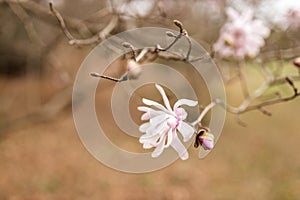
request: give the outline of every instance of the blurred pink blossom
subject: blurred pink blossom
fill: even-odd
[[[151,13],[155,6],[155,1],[153,0],[129,0],[131,1],[123,0],[112,0],[109,4],[111,3],[114,8],[118,13],[123,14],[124,14],[123,18],[127,19],[129,17],[142,17],[140,18],[146,17]]]
[[[300,1],[298,0],[275,0],[277,1],[270,0],[266,0],[262,3],[261,8],[261,13],[262,17],[266,19],[272,25],[274,25],[281,29],[285,31],[289,28],[293,30],[299,29],[300,25]]]
[[[156,87],[160,93],[164,102],[165,106],[151,100],[143,98],[143,103],[156,109],[144,106],[139,106],[138,110],[145,112],[140,119],[145,120],[150,120],[140,126],[139,130],[145,134],[141,136],[139,141],[143,144],[143,148],[147,149],[154,148],[156,149],[152,152],[152,157],[158,157],[163,151],[166,147],[172,146],[176,150],[179,155],[181,159],[186,160],[189,156],[187,151],[185,147],[180,140],[177,134],[177,129],[183,137],[183,141],[186,142],[191,139],[194,133],[194,128],[190,125],[183,121],[186,119],[187,115],[186,111],[180,107],[181,105],[196,106],[199,102],[186,99],[181,99],[177,101],[174,105],[173,110],[171,107],[168,99],[162,87],[156,84]]]
[[[296,28],[300,27],[300,10],[295,8],[292,8],[292,7],[287,10],[280,23],[280,26],[284,29],[291,28],[293,30],[298,29]]]
[[[268,37],[270,33],[269,28],[260,20],[253,18],[253,11],[251,10],[246,11],[240,14],[235,10],[229,7],[226,11],[228,18],[228,22],[223,25],[220,32],[220,36],[217,42],[213,45],[214,51],[219,53],[221,57],[225,58],[232,57],[238,60],[243,60],[247,56],[251,58],[255,57],[260,51],[260,48],[265,45],[264,39]]]

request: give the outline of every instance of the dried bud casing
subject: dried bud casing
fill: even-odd
[[[173,32],[167,31],[166,34],[167,36],[172,37],[176,37],[176,36]]]

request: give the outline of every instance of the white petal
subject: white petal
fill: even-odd
[[[171,145],[178,153],[181,159],[184,160],[188,159],[189,155],[185,147],[181,142],[177,135],[175,134],[173,139]]]
[[[198,101],[195,101],[187,99],[179,99],[174,105],[173,110],[174,110],[180,106],[183,105],[187,105],[192,107],[197,105],[198,103]]]
[[[156,134],[160,134],[165,131],[165,130],[169,128],[167,124],[166,118],[167,120],[168,115],[160,115],[150,119],[149,123],[151,123],[146,131],[146,135],[151,136]]]
[[[192,135],[193,137],[194,131],[195,131],[193,127],[188,124],[184,122],[181,122],[177,128],[183,137],[183,141],[186,142],[191,139]]]
[[[171,144],[173,140],[173,134],[174,136],[172,129],[170,128],[167,135],[167,145],[166,143],[165,148],[169,147]]]
[[[146,121],[144,120],[149,120],[151,117],[149,112],[144,113],[141,117],[141,120]]]
[[[145,123],[141,125],[140,124],[139,131],[144,133],[144,131],[145,133],[150,126],[150,123],[148,122],[146,123]]]
[[[169,113],[171,112],[162,105],[154,101],[144,98],[142,100],[144,104],[148,105],[149,106],[153,106],[167,113]]]
[[[157,140],[159,139],[160,135],[156,134],[156,135],[149,136],[145,135],[141,136],[139,140],[140,143],[142,143],[147,146],[146,144],[148,144],[148,146],[152,146],[150,148],[157,146]]]
[[[157,157],[163,152],[164,148],[164,146],[166,135],[163,135],[160,139],[160,140],[157,146],[154,151],[153,151],[151,155],[153,156],[151,157]]]
[[[143,148],[146,149],[150,149],[156,146],[152,145],[154,144],[148,143],[143,143]]]
[[[138,106],[138,108],[137,108],[139,111],[146,112],[150,111],[151,108],[144,106]]]
[[[164,121],[170,116],[168,114],[165,113],[158,115],[152,118],[151,117],[149,121],[151,125],[156,125],[162,122],[163,121]]]
[[[168,126],[166,121],[165,121],[161,123],[156,126],[151,126],[151,127],[147,129],[146,134],[149,138],[150,137],[154,135],[162,135],[169,130],[169,126]]]
[[[166,96],[165,92],[161,86],[157,84],[155,84],[156,89],[157,88],[161,95],[163,99],[164,103],[166,107],[169,111],[172,111],[170,104],[170,103],[167,96]]]
[[[150,139],[155,136],[159,136],[159,137],[165,133],[169,130],[169,127],[167,126],[165,126],[164,122],[162,125],[157,128],[156,128],[152,126],[151,127],[147,129],[146,134],[142,135],[141,138],[143,138],[145,140]]]
[[[141,120],[149,120],[149,119],[159,115],[161,114],[165,114],[165,112],[164,111],[156,110],[153,109],[145,106],[139,106],[138,109],[139,111],[146,112],[141,116]]]

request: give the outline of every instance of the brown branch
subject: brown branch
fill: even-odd
[[[239,115],[250,111],[257,110],[261,111],[262,112],[267,115],[268,115],[272,114],[262,108],[272,105],[289,101],[294,99],[300,96],[300,94],[295,86],[294,81],[300,81],[300,76],[297,76],[293,77],[284,77],[277,79],[270,80],[263,83],[256,91],[243,101],[241,105],[238,107],[234,107],[227,104],[226,104],[220,100],[215,101],[227,110],[228,112]],[[278,98],[265,101],[254,105],[250,105],[253,101],[259,98],[266,90],[272,86],[281,84],[285,84],[283,83],[288,83],[292,88],[294,92],[293,95],[287,97],[283,97],[279,96]]]
[[[292,59],[300,55],[299,51],[300,53],[300,47],[292,47],[294,48],[284,49],[277,50],[271,51],[263,52],[256,58],[263,60],[267,60],[275,58],[279,56],[280,56],[280,59]],[[295,52],[298,52],[298,54],[295,54]]]
[[[238,72],[238,77],[240,81],[241,87],[242,92],[245,98],[248,98],[249,96],[249,91],[247,82],[246,78],[244,74],[245,72],[244,73],[245,68],[244,63],[238,62],[237,70]]]
[[[113,16],[109,23],[108,23],[106,27],[105,27],[100,31],[96,34],[89,38],[85,39],[76,39],[70,32],[67,27],[63,18],[60,13],[56,10],[51,2],[49,2],[49,7],[51,12],[56,18],[59,23],[61,29],[68,39],[70,45],[90,45],[95,43],[99,43],[99,42],[107,37],[113,30],[117,25],[119,20],[118,16]]]
[[[56,22],[52,19],[54,18],[49,17],[49,8],[47,8],[34,1],[19,1],[15,2],[11,1],[10,2],[19,4],[31,14],[44,21],[52,24]],[[86,22],[87,23],[82,23],[82,20],[77,19],[66,16],[64,16],[64,20],[66,24],[68,24],[69,29],[78,31],[80,33],[85,33],[82,35],[90,35],[92,30],[92,32],[96,32],[97,30],[96,26],[94,23],[90,23]]]
[[[66,108],[71,105],[72,99],[72,90],[73,86],[71,85],[72,86],[68,86],[53,96],[43,105],[36,108],[36,109],[29,112],[15,119],[11,120],[7,122],[1,122],[0,125],[0,130],[2,131],[6,129],[17,128],[22,128],[29,125],[33,123],[44,122],[52,119],[58,115],[64,108]]]
[[[100,74],[95,72],[91,72],[90,75],[94,77],[101,78],[102,78],[116,82],[120,82],[121,79],[114,78],[109,76],[104,75],[100,75]]]
[[[29,40],[34,43],[41,47],[45,45],[41,39],[38,35],[36,30],[29,15],[27,13],[18,3],[14,3],[9,1],[6,1],[10,8],[13,12],[20,20],[24,25],[24,27],[27,33]]]
[[[58,21],[63,32],[70,41],[75,40],[75,39],[72,35],[67,28],[65,23],[64,20],[61,15],[54,7],[52,3],[53,2],[49,2],[49,6],[50,10],[54,16],[55,16]]]
[[[299,95],[300,97],[300,93],[294,93],[293,95],[288,97],[277,99],[266,101],[256,105],[250,106],[242,112],[239,113],[243,113],[248,112],[250,111],[263,108],[264,107],[276,104],[285,102],[290,101],[298,97]]]

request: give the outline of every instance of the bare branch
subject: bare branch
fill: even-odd
[[[216,103],[217,103],[225,108],[228,112],[239,115],[250,111],[257,110],[261,111],[262,112],[267,115],[268,115],[272,114],[263,109],[264,107],[272,105],[289,101],[294,99],[300,96],[300,93],[298,93],[298,89],[295,86],[294,81],[299,81],[300,77],[296,76],[298,77],[284,77],[277,79],[267,81],[262,84],[256,91],[243,101],[241,105],[238,107],[234,107],[227,104],[226,104],[220,100],[217,100]],[[273,85],[284,84],[284,83],[288,83],[292,88],[294,92],[294,94],[290,96],[286,97],[284,97],[278,96],[277,98],[269,100],[264,101],[260,103],[254,105],[250,105],[253,101],[257,99],[268,89]]]
[[[128,42],[123,42],[122,45],[123,47],[128,48],[130,49],[132,56],[132,58],[136,61],[137,61],[136,57],[136,53],[134,49],[133,45]]]
[[[54,7],[52,3],[53,2],[49,2],[49,6],[50,10],[52,13],[57,19],[63,32],[70,41],[75,40],[75,39],[72,35],[67,28],[65,23],[64,20],[61,15]]]
[[[30,17],[27,13],[18,3],[14,3],[9,1],[5,2],[7,3],[13,12],[21,21],[24,25],[24,27],[31,42],[35,43],[39,46],[41,47],[45,45],[39,36],[32,22]]]
[[[119,19],[117,16],[113,16],[112,18],[105,28],[103,28],[100,32],[93,36],[89,38],[85,39],[76,39],[70,32],[67,27],[63,18],[59,12],[55,9],[52,3],[53,2],[49,2],[49,5],[51,13],[56,17],[64,34],[65,34],[69,41],[69,44],[72,45],[90,45],[95,43],[99,43],[100,41],[104,39],[111,33],[118,23]]]
[[[263,60],[267,60],[275,58],[279,56],[280,55],[279,59],[292,59],[298,56],[299,56],[300,48],[300,47],[294,47],[292,48],[286,49],[282,49],[271,51],[263,52],[256,58]],[[298,52],[298,55],[294,53],[297,52]]]
[[[244,63],[238,62],[237,70],[238,72],[238,77],[240,81],[242,92],[245,98],[249,97],[249,91],[247,82],[246,78],[244,74],[245,73],[244,70],[245,70],[244,67]]]
[[[101,78],[102,78],[116,82],[120,82],[120,79],[115,78],[104,75],[101,75],[95,72],[91,72],[90,75],[94,77]]]

